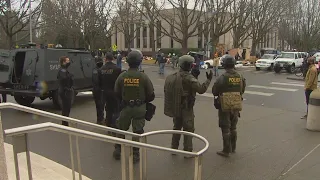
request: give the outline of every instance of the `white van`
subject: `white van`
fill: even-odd
[[[278,73],[283,69],[290,73],[294,73],[296,67],[301,67],[303,63],[303,57],[302,53],[298,52],[282,52],[280,56],[279,55],[275,61],[274,71],[277,73]]]

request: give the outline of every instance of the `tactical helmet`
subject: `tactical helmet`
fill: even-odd
[[[142,63],[143,56],[141,51],[139,50],[133,49],[135,50],[133,50],[128,54],[126,62],[130,65],[128,66],[133,65],[140,65],[141,61]]]
[[[187,71],[191,70],[192,65],[195,60],[192,56],[188,55],[184,55],[180,57],[179,60],[179,64],[180,68]]]
[[[234,57],[230,55],[224,55],[221,59],[222,62],[224,67],[228,66],[231,67],[229,66],[234,66],[236,62],[235,61]]]

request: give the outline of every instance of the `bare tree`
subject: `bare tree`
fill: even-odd
[[[94,46],[99,38],[103,37],[104,39],[109,38],[112,34],[111,28],[107,25],[110,25],[112,21],[112,11],[114,7],[116,1],[112,0],[93,0],[86,2],[89,3],[83,7],[87,8],[84,13],[83,25],[84,31],[84,39],[86,43],[91,47],[89,48],[94,48]]]
[[[252,8],[250,15],[250,19],[251,27],[250,26],[251,33],[252,45],[251,50],[251,54],[254,55],[256,54],[256,48],[259,43],[264,42],[266,36],[270,31],[275,30],[278,26],[280,20],[283,16],[286,9],[286,4],[287,6],[290,1],[291,0],[281,0],[283,1],[275,0],[251,0],[250,5]]]
[[[157,9],[156,14],[157,21],[159,21],[162,23],[161,27],[157,27],[162,33],[171,38],[175,41],[181,44],[182,48],[182,52],[183,54],[187,53],[188,49],[188,42],[189,38],[196,36],[200,33],[197,30],[199,26],[204,24],[204,22],[201,22],[201,18],[203,18],[204,14],[204,0],[196,0],[194,1],[191,9],[187,8],[191,6],[188,0],[167,0],[168,6],[172,7],[168,9]],[[171,31],[165,24],[168,24],[172,29]]]
[[[235,27],[238,14],[234,7],[234,3],[233,5],[234,0],[206,0],[206,9],[207,13],[205,15],[205,19],[207,20],[205,25],[205,29],[208,29],[204,32],[206,40],[206,42],[211,42],[212,47],[214,48],[218,45],[219,41],[219,37],[229,32],[234,27]],[[212,50],[215,51],[215,49]]]
[[[307,51],[315,48],[315,49],[320,47],[320,15],[319,1],[315,0],[306,0],[298,1],[296,0],[292,2],[292,6],[289,6],[289,10],[284,17],[281,22],[279,31],[282,42],[282,48],[284,45],[284,40],[292,48],[298,49],[301,51]]]
[[[37,23],[38,18],[40,15],[41,1],[33,10],[32,8],[31,15],[29,10],[30,8],[30,4],[28,0],[5,0],[7,1],[2,1],[0,4],[0,24],[3,31],[6,35],[7,44],[7,48],[12,48],[13,44],[14,46],[15,41],[19,41],[21,39],[25,38],[25,37],[18,39],[14,40],[14,36],[18,33],[26,29],[30,22],[29,19],[29,15],[33,16],[35,18],[31,18],[37,21],[32,23]]]
[[[147,25],[143,23],[142,19],[143,15],[139,12],[133,4],[138,3],[134,1],[133,2],[128,0],[122,0],[124,1],[119,1],[117,4],[118,10],[116,18],[115,16],[114,24],[113,28],[117,28],[117,31],[121,32],[124,34],[125,38],[125,44],[128,49],[128,51],[132,48],[134,44],[133,45],[134,40],[137,36],[135,35],[137,35],[136,31],[140,31],[141,27],[143,27]]]
[[[238,48],[242,45],[245,40],[247,40],[251,33],[250,26],[251,28],[251,23],[249,19],[250,12],[252,9],[252,7],[250,7],[250,1],[252,0],[240,0],[238,1],[234,1],[234,5],[233,6],[235,7],[237,15],[236,16],[237,18],[235,24],[232,29],[233,45],[234,48]]]

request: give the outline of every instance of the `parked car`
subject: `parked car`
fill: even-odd
[[[203,64],[204,68],[205,69],[213,67],[213,59],[209,59],[209,60],[204,61],[204,66]],[[219,57],[219,68],[223,68],[222,65],[221,57]]]
[[[303,59],[302,54],[301,52],[282,52],[280,56],[279,55],[275,61],[274,70],[277,74],[278,73],[283,69],[284,69],[289,73],[294,73],[295,69],[296,68],[301,67],[303,63]]]
[[[257,71],[261,70],[262,68],[270,70],[274,70],[273,69],[275,62],[275,60],[277,56],[276,54],[264,54],[261,58],[256,61],[255,66]]]

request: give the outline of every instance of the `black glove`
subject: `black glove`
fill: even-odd
[[[146,106],[146,110],[145,119],[148,121],[150,121],[154,115],[156,110],[156,106],[151,103],[147,103]]]
[[[209,73],[207,71],[206,74],[207,79],[212,80],[213,76],[213,73],[211,69]]]
[[[197,69],[194,68],[191,70],[191,74],[197,79],[200,73],[201,72]]]

